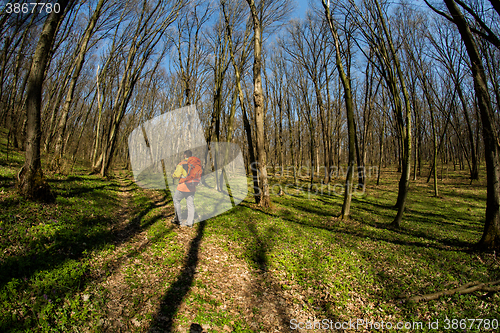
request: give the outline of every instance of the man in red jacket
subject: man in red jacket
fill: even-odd
[[[185,226],[192,227],[194,223],[194,196],[196,191],[196,187],[200,181],[202,173],[201,162],[197,157],[193,157],[191,150],[186,150],[184,153],[184,158],[177,166],[172,176],[175,179],[179,179],[179,183],[173,197],[175,216],[172,222]],[[180,203],[182,199],[186,199],[188,213],[187,220],[181,221],[181,205]]]

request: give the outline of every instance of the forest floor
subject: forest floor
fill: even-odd
[[[466,171],[443,170],[439,197],[433,197],[432,182],[428,184],[423,176],[412,182],[403,224],[399,231],[387,227],[397,212],[392,208],[396,198],[398,173],[390,168],[384,169],[380,185],[375,185],[376,179],[372,174],[365,192],[354,195],[351,220],[343,221],[336,218],[341,209],[342,196],[326,190],[308,192],[305,179],[299,188],[288,186],[286,196],[272,195],[273,207],[263,209],[255,205],[250,194],[240,205],[221,215],[196,224],[194,228],[179,227],[170,223],[174,213],[169,191],[139,189],[127,170],[118,170],[108,179],[88,175],[87,169],[77,166],[71,173],[46,175],[57,200],[51,204],[29,202],[18,196],[15,190],[15,176],[23,160],[22,153],[10,151],[7,159],[5,141],[0,141],[0,332],[254,332],[325,331],[326,326],[337,332],[405,331],[410,332],[470,332],[499,331],[500,295],[493,293],[476,292],[468,294],[444,296],[436,300],[418,303],[406,302],[406,297],[449,289],[474,281],[486,282],[500,279],[500,260],[493,254],[475,252],[472,247],[481,237],[485,207],[485,180],[470,185]],[[321,329],[293,329],[314,322],[321,321]],[[291,182],[291,179],[270,178],[274,184]],[[343,182],[338,177],[333,184]]]

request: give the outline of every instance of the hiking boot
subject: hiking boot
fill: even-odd
[[[191,224],[187,224],[187,220],[182,220],[180,224],[180,226],[184,226],[192,228],[194,226]]]
[[[170,221],[173,225],[174,224],[180,225],[179,219],[178,221],[175,217]]]

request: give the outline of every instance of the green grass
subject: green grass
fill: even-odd
[[[2,195],[0,219],[0,250],[3,254],[0,264],[0,296],[2,310],[0,314],[0,331],[24,331],[38,328],[42,331],[52,331],[53,326],[63,330],[74,325],[81,325],[91,317],[93,312],[91,306],[82,307],[82,302],[78,295],[92,279],[93,268],[89,260],[93,253],[106,250],[114,238],[109,227],[113,219],[113,210],[117,208],[118,200],[116,194],[117,186],[115,182],[82,175],[69,181],[53,178],[48,180],[57,198],[56,203],[48,205],[29,202],[19,197],[12,189]]]
[[[336,195],[319,194],[289,190],[290,195],[282,197],[274,196],[272,209],[262,209],[255,206],[250,198],[231,211],[213,219],[207,224],[206,237],[225,238],[239,245],[242,258],[261,275],[269,271],[274,283],[280,284],[283,290],[296,289],[306,297],[303,305],[319,318],[335,318],[341,321],[363,317],[377,322],[391,317],[394,322],[419,321],[426,322],[438,320],[444,325],[446,319],[480,318],[499,319],[499,295],[484,295],[477,293],[459,296],[455,295],[420,304],[407,304],[402,297],[436,292],[476,280],[484,282],[497,280],[500,275],[498,262],[493,255],[476,253],[469,250],[481,236],[485,204],[485,187],[469,186],[465,176],[451,184],[441,185],[441,197],[431,197],[432,188],[421,180],[413,184],[401,230],[387,228],[397,212],[392,206],[396,199],[397,174],[385,172],[385,177],[380,186],[373,185],[374,180],[370,178],[367,192],[353,197],[351,220],[343,221],[336,218],[340,213],[343,197]],[[476,324],[471,331],[482,331]],[[308,187],[301,183],[303,189]]]
[[[112,229],[120,215],[116,214],[123,204],[118,195],[122,186],[115,177],[107,180],[97,176],[89,176],[85,173],[73,174],[69,176],[55,175],[48,176],[47,180],[56,196],[56,201],[53,205],[30,202],[19,196],[15,190],[15,174],[20,167],[23,157],[20,152],[10,151],[8,163],[6,156],[6,146],[4,140],[0,144],[2,161],[7,162],[0,167],[0,251],[2,255],[0,259],[0,331],[5,332],[65,332],[73,330],[73,327],[86,327],[90,323],[97,323],[101,314],[98,309],[106,299],[106,290],[95,290],[95,297],[89,299],[89,295],[82,292],[101,278],[98,272],[103,272],[104,276],[112,269],[106,259],[100,266],[96,264],[94,258],[101,256],[110,256],[115,250],[116,231]],[[131,208],[128,213],[132,216],[138,216],[142,224],[147,224],[149,216],[140,213],[150,200],[130,182],[133,192]],[[133,228],[142,228],[131,223],[126,227]]]
[[[141,332],[168,327],[187,330],[192,323],[200,324],[211,332],[231,331],[240,332],[271,331],[294,318],[330,319],[338,322],[361,319],[377,322],[424,322],[423,329],[406,331],[444,331],[447,319],[451,327],[446,332],[464,332],[453,319],[499,319],[500,297],[496,294],[475,293],[442,297],[437,300],[415,304],[404,302],[406,296],[436,292],[477,280],[483,282],[498,280],[500,276],[499,262],[494,255],[475,252],[470,248],[481,238],[485,208],[485,182],[469,185],[466,172],[448,170],[448,177],[440,182],[440,197],[433,197],[432,181],[428,185],[423,177],[412,183],[402,226],[398,231],[387,227],[397,213],[392,206],[396,200],[398,174],[385,168],[379,187],[370,177],[366,191],[353,197],[350,220],[338,220],[343,198],[326,189],[309,192],[289,186],[285,196],[272,196],[272,208],[263,209],[255,205],[250,194],[240,205],[221,215],[198,224],[194,230],[176,229],[165,223],[165,211],[152,198],[153,191],[140,190],[130,179],[89,176],[82,168],[69,175],[48,175],[47,179],[57,198],[54,204],[32,203],[18,196],[15,190],[15,176],[23,160],[21,152],[9,151],[9,162],[6,157],[6,141],[0,136],[0,318],[0,332],[56,332],[113,330],[113,319],[125,322],[123,330]],[[108,308],[110,299],[116,299],[117,288],[122,288],[120,301],[124,306],[123,312],[112,318]],[[266,302],[273,301],[278,315],[270,319]],[[440,330],[429,330],[428,323],[437,320]],[[483,332],[475,322],[470,332]],[[115,278],[114,288],[105,281]],[[124,208],[124,192],[130,193]],[[124,214],[128,217],[125,225],[120,224]],[[305,181],[298,184],[302,189],[308,188]],[[282,185],[291,179],[280,179]]]

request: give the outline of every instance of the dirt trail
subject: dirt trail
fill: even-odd
[[[136,318],[151,312],[155,302],[147,293],[161,281],[160,277],[155,274],[145,274],[148,270],[140,264],[137,254],[147,254],[149,242],[148,227],[141,230],[139,226],[140,218],[134,217],[135,213],[132,200],[132,192],[133,188],[130,180],[121,174],[117,177],[121,185],[118,194],[122,206],[116,214],[118,221],[112,228],[116,234],[114,250],[108,255],[95,258],[93,267],[102,267],[97,274],[101,280],[98,286],[94,286],[96,290],[104,290],[105,302],[103,312],[105,312],[105,319],[101,320],[101,330],[111,332],[130,332],[143,325]],[[161,192],[157,191],[144,191],[153,202],[151,209],[156,212],[158,221],[164,223],[173,217],[173,209]],[[128,277],[131,270],[144,272],[140,281],[141,285],[138,289],[130,286],[136,282]],[[145,303],[137,312],[138,302]],[[141,300],[146,298],[146,302]]]
[[[234,330],[232,320],[219,327],[217,323],[198,325],[196,318],[198,313],[216,312],[245,321],[255,332],[287,332],[291,318],[312,319],[311,314],[306,312],[300,301],[301,297],[299,290],[282,291],[277,272],[261,272],[250,268],[240,255],[239,245],[225,239],[208,235],[199,235],[200,224],[194,228],[182,228],[172,225],[169,221],[173,216],[172,203],[166,200],[162,192],[143,190],[153,203],[147,216],[154,215],[154,223],[140,230],[141,214],[134,220],[135,209],[133,203],[131,181],[120,175],[121,188],[119,194],[123,205],[117,214],[122,217],[115,226],[117,232],[116,247],[109,254],[95,258],[94,267],[103,267],[97,273],[100,277],[98,285],[93,285],[94,295],[98,290],[104,294],[99,331],[104,332],[166,332],[160,327],[167,327],[173,332],[205,332],[229,332]],[[197,250],[196,267],[190,267],[186,261],[192,251],[193,241],[197,236],[200,240]],[[180,300],[166,299],[167,295],[176,295],[172,288],[184,289]],[[160,227],[165,229],[158,239],[152,239],[150,229]],[[189,277],[190,286],[182,286],[182,277],[187,270]],[[174,307],[172,319],[162,314],[169,306]],[[178,260],[164,261],[176,254]],[[205,301],[199,303],[192,301],[200,298]]]

